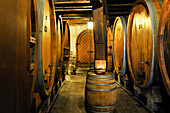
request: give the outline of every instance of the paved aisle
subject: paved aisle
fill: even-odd
[[[51,113],[86,113],[84,106],[85,95],[84,90],[85,92],[85,88],[86,76],[71,75],[67,75],[67,80],[66,82],[60,91],[58,96],[51,110]]]
[[[51,113],[86,113],[84,106],[85,92],[84,94],[85,88],[86,76],[74,75],[67,75],[67,79],[66,83],[65,83],[60,91],[58,96],[51,110]],[[130,96],[124,91],[121,87],[117,86],[117,96],[116,109],[116,113],[148,113],[145,109]]]

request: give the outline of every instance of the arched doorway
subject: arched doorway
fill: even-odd
[[[95,55],[94,43],[93,30],[84,30],[84,31],[80,33],[77,39],[76,44],[76,58],[77,66],[84,67],[93,67],[94,65],[94,56],[95,58],[94,53]]]

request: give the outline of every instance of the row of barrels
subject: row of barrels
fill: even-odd
[[[113,29],[109,28],[107,30],[107,68],[112,67],[111,63],[113,62],[115,73],[120,76],[124,76],[126,75],[128,68],[134,83],[138,86],[142,88],[149,88],[151,85],[156,84],[159,74],[159,69],[161,72],[162,78],[164,82],[167,92],[170,96],[170,88],[169,75],[170,77],[169,68],[170,68],[168,64],[170,59],[169,55],[169,45],[168,47],[169,42],[170,26],[169,20],[170,14],[169,15],[170,9],[170,0],[165,0],[163,6],[163,1],[159,0],[137,0],[134,5],[130,13],[129,17],[123,17],[121,16],[116,18],[113,27]],[[86,83],[85,98],[85,103],[87,112],[103,112],[101,113],[107,112],[111,113],[115,111],[116,95],[115,76],[111,73],[106,72],[106,73],[102,75],[96,74],[92,72],[88,72]],[[112,35],[113,37],[113,43],[112,40]]]
[[[2,113],[6,112],[7,113],[15,112],[17,113],[30,112],[33,100],[39,97],[41,101],[50,94],[55,84],[59,84],[61,82],[65,79],[64,75],[68,69],[66,68],[68,64],[69,55],[70,47],[70,38],[69,27],[68,23],[62,21],[61,17],[55,14],[53,0],[25,0],[27,1],[19,0],[12,1],[10,0],[0,0],[0,13],[2,17],[0,20],[0,71],[1,78],[0,81],[0,87],[1,91],[0,95],[1,99],[0,104],[0,112]],[[34,106],[39,107],[40,102],[36,102]]]
[[[112,32],[113,38],[113,42],[108,43],[108,49],[111,45],[113,46],[112,51],[113,59],[113,63],[116,74],[121,75],[119,76],[124,76],[128,69],[129,71],[134,83],[138,86],[142,88],[148,88],[152,85],[156,83],[159,75],[159,71],[161,72],[162,78],[168,94],[170,95],[170,74],[169,70],[170,66],[169,67],[170,56],[169,52],[170,50],[169,46],[170,28],[170,0],[164,0],[164,2],[160,0],[137,0],[131,10],[129,17],[125,17],[121,16],[116,18],[113,27]],[[108,40],[112,40],[109,37]],[[109,56],[108,60],[111,57]]]

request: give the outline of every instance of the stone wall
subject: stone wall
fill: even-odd
[[[69,75],[72,67],[73,69],[73,67],[76,68],[76,41],[79,34],[83,31],[87,29],[88,29],[88,24],[71,24],[70,27],[70,59],[69,72],[68,71]]]

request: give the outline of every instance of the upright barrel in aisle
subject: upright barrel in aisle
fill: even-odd
[[[36,92],[37,90],[40,94],[45,96],[50,94],[51,91],[54,83],[55,70],[56,64],[56,58],[57,52],[56,54],[57,45],[56,40],[57,42],[56,36],[56,32],[55,25],[56,27],[54,8],[53,1],[51,0],[45,0],[44,6],[40,5],[42,1],[39,0],[37,7],[38,5],[38,20],[40,20],[38,24],[39,24],[39,38],[38,59],[38,71],[36,83]]]
[[[128,19],[127,36],[127,52],[128,64],[130,72],[135,83],[137,85],[140,87],[144,87],[146,88],[150,86],[151,86],[158,76],[157,49],[157,38],[159,19],[160,15],[162,6],[162,2],[159,2],[162,0],[138,0],[133,7],[131,11]]]
[[[0,87],[1,91],[0,96],[1,97],[0,104],[0,112],[3,113],[30,113],[30,100],[31,84],[30,79],[31,81],[30,72],[30,51],[29,47],[30,25],[30,0],[0,0],[0,16],[1,14],[0,23],[0,78]]]
[[[114,44],[113,52],[113,56],[114,68],[116,73],[122,76],[125,74],[127,66],[126,68],[126,61],[127,63],[126,56],[126,42],[127,26],[126,21],[124,17],[122,16],[119,17],[118,16],[115,20],[113,27],[113,46]]]
[[[113,74],[114,73],[107,73],[103,75],[94,74],[93,72],[89,72],[87,78],[86,83],[85,98],[86,110],[90,112],[108,112],[110,113],[114,112],[115,108],[116,98],[116,87],[115,78]]]
[[[170,2],[169,0],[165,0],[164,2],[164,6],[163,7],[161,16],[159,25],[158,40],[158,53],[159,65],[161,72],[162,77],[164,82],[164,84],[169,95],[170,95],[170,49],[169,45],[170,41]]]

